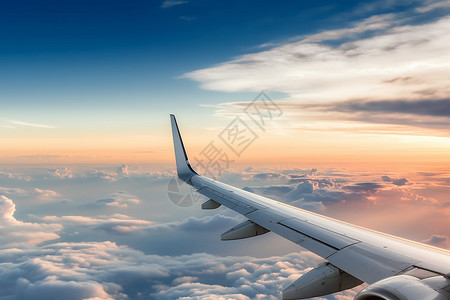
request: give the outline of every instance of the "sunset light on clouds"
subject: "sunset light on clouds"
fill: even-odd
[[[176,114],[192,165],[204,173],[201,157],[213,145],[230,159],[214,175],[222,181],[248,191],[350,223],[446,249],[450,248],[450,2],[446,1],[308,1],[289,1],[280,5],[269,1],[99,1],[36,1],[22,0],[0,4],[0,40],[0,299],[57,299],[62,292],[69,299],[248,299],[279,299],[282,288],[319,263],[320,258],[273,234],[239,241],[220,242],[220,234],[244,220],[229,210],[202,211],[198,204],[183,208],[173,204],[168,197],[168,185],[175,173],[175,167],[169,113]],[[239,121],[250,129],[252,141],[239,151],[226,143],[227,128]],[[272,105],[263,125],[247,111],[255,105]],[[353,299],[358,288],[318,299]]]

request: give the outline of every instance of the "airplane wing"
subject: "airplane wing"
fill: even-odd
[[[370,284],[356,295],[355,300],[450,300],[450,252],[445,250],[360,227],[292,206],[239,189],[196,173],[189,162],[175,117],[171,115],[171,121],[178,177],[193,187],[201,194],[209,198],[202,206],[203,209],[213,209],[224,205],[249,219],[222,234],[222,240],[230,240],[241,239],[259,235],[271,231],[322,257],[327,261],[299,278],[283,291],[283,299],[303,299],[325,295],[351,288],[365,282]]]

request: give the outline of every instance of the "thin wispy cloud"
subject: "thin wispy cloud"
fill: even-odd
[[[178,0],[165,0],[167,1],[163,1],[162,5],[161,3],[161,8],[168,8],[184,4],[188,3],[188,1]]]
[[[417,11],[422,12],[426,12],[437,9],[448,8],[450,7],[450,1],[427,1],[429,2],[425,5],[421,7],[417,8]]]
[[[370,2],[368,1],[358,5],[355,9],[354,12],[356,14],[362,14],[369,13],[380,10],[386,10],[391,9],[397,7],[406,7],[415,5],[421,2],[414,0],[378,0],[380,1],[376,1]]]
[[[108,233],[117,234],[129,234],[138,233],[145,229],[150,227],[154,223],[146,220],[137,219],[133,219],[128,216],[119,214],[117,214],[110,216],[100,216],[96,218],[81,216],[45,216],[42,221],[46,222],[62,224],[66,225],[72,225],[85,226],[91,228],[89,229],[101,230]]]
[[[301,43],[310,43],[336,40],[354,36],[358,34],[382,30],[391,27],[395,24],[395,14],[383,14],[370,17],[362,21],[357,23],[353,26],[349,28],[330,30],[319,33],[312,35],[310,35],[300,39]],[[300,38],[295,38],[292,40],[299,39]]]
[[[196,19],[196,17],[190,16],[181,16],[180,19],[186,21],[190,22],[191,21],[195,21]]]
[[[29,127],[44,128],[55,128],[54,126],[42,124],[32,123],[26,122],[15,120],[11,120],[10,123],[16,125]]]

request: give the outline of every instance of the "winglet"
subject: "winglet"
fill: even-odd
[[[188,159],[187,155],[180,133],[175,117],[172,113],[170,116],[171,122],[173,139],[175,154],[176,161],[177,171],[178,176],[181,180],[186,181],[193,175],[197,174],[193,169]]]

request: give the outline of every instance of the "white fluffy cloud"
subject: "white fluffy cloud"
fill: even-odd
[[[124,208],[128,207],[128,205],[133,204],[139,204],[141,201],[135,196],[123,191],[118,192],[110,195],[108,198],[96,200],[97,204],[103,205],[111,207]]]
[[[158,223],[140,219],[135,219],[129,216],[121,214],[112,214],[114,215],[104,216],[102,215],[94,217],[80,216],[44,216],[38,220],[47,223],[57,223],[63,225],[67,230],[71,227],[74,231],[80,228],[87,228],[97,230],[102,230],[108,233],[119,234],[134,234],[152,231],[160,231],[165,230],[172,231],[176,230],[184,232],[209,232],[215,230],[223,230],[240,222],[244,219],[240,216],[230,217],[219,214],[211,216],[207,216],[199,218],[195,217],[190,217],[177,221],[162,223]]]
[[[10,199],[1,195],[0,198],[0,248],[17,247],[25,247],[31,244],[37,244],[46,241],[53,240],[59,238],[58,232],[62,230],[62,226],[58,224],[44,224],[23,222],[18,220],[14,217],[15,209],[15,203]]]
[[[447,79],[450,74],[450,54],[448,50],[450,37],[450,18],[446,17],[426,24],[393,26],[400,22],[391,15],[384,15],[369,18],[347,29],[328,31],[307,37],[300,41],[282,45],[266,51],[244,55],[231,61],[212,67],[187,73],[185,76],[201,83],[204,89],[232,92],[247,91],[274,90],[287,93],[292,99],[308,101],[314,100],[329,101],[356,99],[419,99],[424,97],[443,98],[450,94]],[[381,28],[389,28],[369,38],[357,38],[340,43],[336,46],[326,45],[323,41],[338,40],[357,33],[362,33]]]
[[[203,253],[171,257],[145,254],[125,246],[120,246],[110,242],[92,242],[88,243],[59,243],[33,249],[12,251],[0,251],[0,289],[0,299],[27,299],[34,294],[40,299],[54,299],[63,294],[72,299],[94,298],[99,299],[225,299],[279,299],[281,290],[291,282],[320,262],[319,258],[307,252],[302,252],[266,258],[240,257],[220,257]]]
[[[450,76],[450,17],[446,16],[438,18],[434,14],[436,8],[444,9],[449,5],[444,1],[438,1],[416,10],[411,14],[392,14],[376,15],[361,21],[348,28],[324,31],[313,35],[301,37],[264,51],[243,55],[232,60],[210,67],[186,73],[184,77],[197,81],[203,89],[228,92],[259,91],[264,90],[282,92],[287,96],[277,104],[285,113],[285,117],[297,123],[299,119],[313,121],[324,120],[339,120],[378,124],[397,124],[428,128],[450,129],[450,88],[447,81]],[[225,103],[218,106],[218,113],[239,112],[249,103]]]
[[[62,179],[75,181],[84,180],[96,180],[114,182],[123,179],[125,180],[129,178],[167,178],[174,175],[168,171],[143,170],[136,167],[132,168],[125,164],[120,165],[122,166],[116,167],[93,168],[67,167],[55,168],[47,170],[52,177]],[[17,176],[17,174],[7,174],[10,176]]]
[[[72,169],[65,167],[64,168],[50,169],[49,171],[51,175],[62,179],[69,178],[73,178]]]
[[[45,179],[46,185],[36,185],[44,176],[36,173],[32,180],[16,187],[31,192],[37,186],[44,186],[49,189],[59,191],[70,199],[79,194],[87,183],[91,184],[83,204],[121,190],[132,190],[142,201],[123,209],[125,214],[105,215],[106,206],[83,206],[79,208],[71,205],[77,200],[66,203],[59,201],[45,203],[43,210],[22,211],[28,202],[24,194],[17,201],[21,217],[32,211],[35,223],[23,222],[14,217],[15,205],[9,198],[2,196],[0,203],[0,299],[51,299],[63,294],[69,299],[178,299],[271,299],[279,299],[281,290],[305,272],[319,263],[319,259],[310,253],[302,252],[286,255],[288,251],[302,250],[287,242],[281,247],[283,240],[270,233],[254,239],[227,243],[219,241],[220,233],[239,223],[244,218],[225,208],[203,213],[199,207],[181,209],[172,205],[168,199],[162,200],[167,184],[168,177],[131,173],[130,177],[113,181],[95,180],[97,171],[90,180],[84,180],[85,170],[74,170],[72,178],[53,176]],[[449,177],[447,173],[426,173],[429,179],[418,180],[410,174],[353,172],[342,170],[313,169],[309,170],[258,170],[249,168],[241,172],[226,172],[224,181],[234,185],[246,185],[262,193],[271,193],[285,202],[284,194],[291,192],[292,203],[317,209],[325,208],[325,213],[344,211],[354,212],[359,203],[371,205],[369,210],[386,213],[378,207],[392,207],[400,204],[404,207],[422,208],[442,205]],[[436,245],[448,242],[445,237],[448,233],[431,224],[431,229],[418,239],[422,240],[434,233],[439,234],[427,241]],[[354,290],[320,299],[353,299]],[[414,219],[407,228],[407,232],[414,232],[425,227]],[[247,257],[249,253],[259,257],[282,253],[278,256],[266,258]],[[150,197],[145,196],[149,190],[143,183],[153,185]],[[437,203],[430,203],[425,196],[436,198]],[[143,192],[135,187],[142,184],[146,188]],[[60,236],[57,243],[49,240]],[[394,211],[394,219],[398,221],[398,213]],[[433,211],[433,220],[440,216]],[[368,217],[362,208],[362,218]],[[49,209],[56,215],[48,216]],[[68,190],[65,185],[76,186]],[[66,216],[67,212],[79,215]],[[43,240],[45,245],[35,245]],[[153,196],[160,190],[160,196]]]
[[[138,233],[145,229],[149,228],[153,223],[149,221],[145,220],[134,219],[128,216],[120,214],[115,214],[111,216],[85,217],[87,216],[46,216],[42,218],[42,221],[61,224],[65,225],[89,227],[93,229],[103,230],[109,233],[120,234],[125,234]]]
[[[61,197],[61,195],[55,191],[52,190],[35,188],[33,192],[37,193],[37,199],[44,201],[53,201]]]

